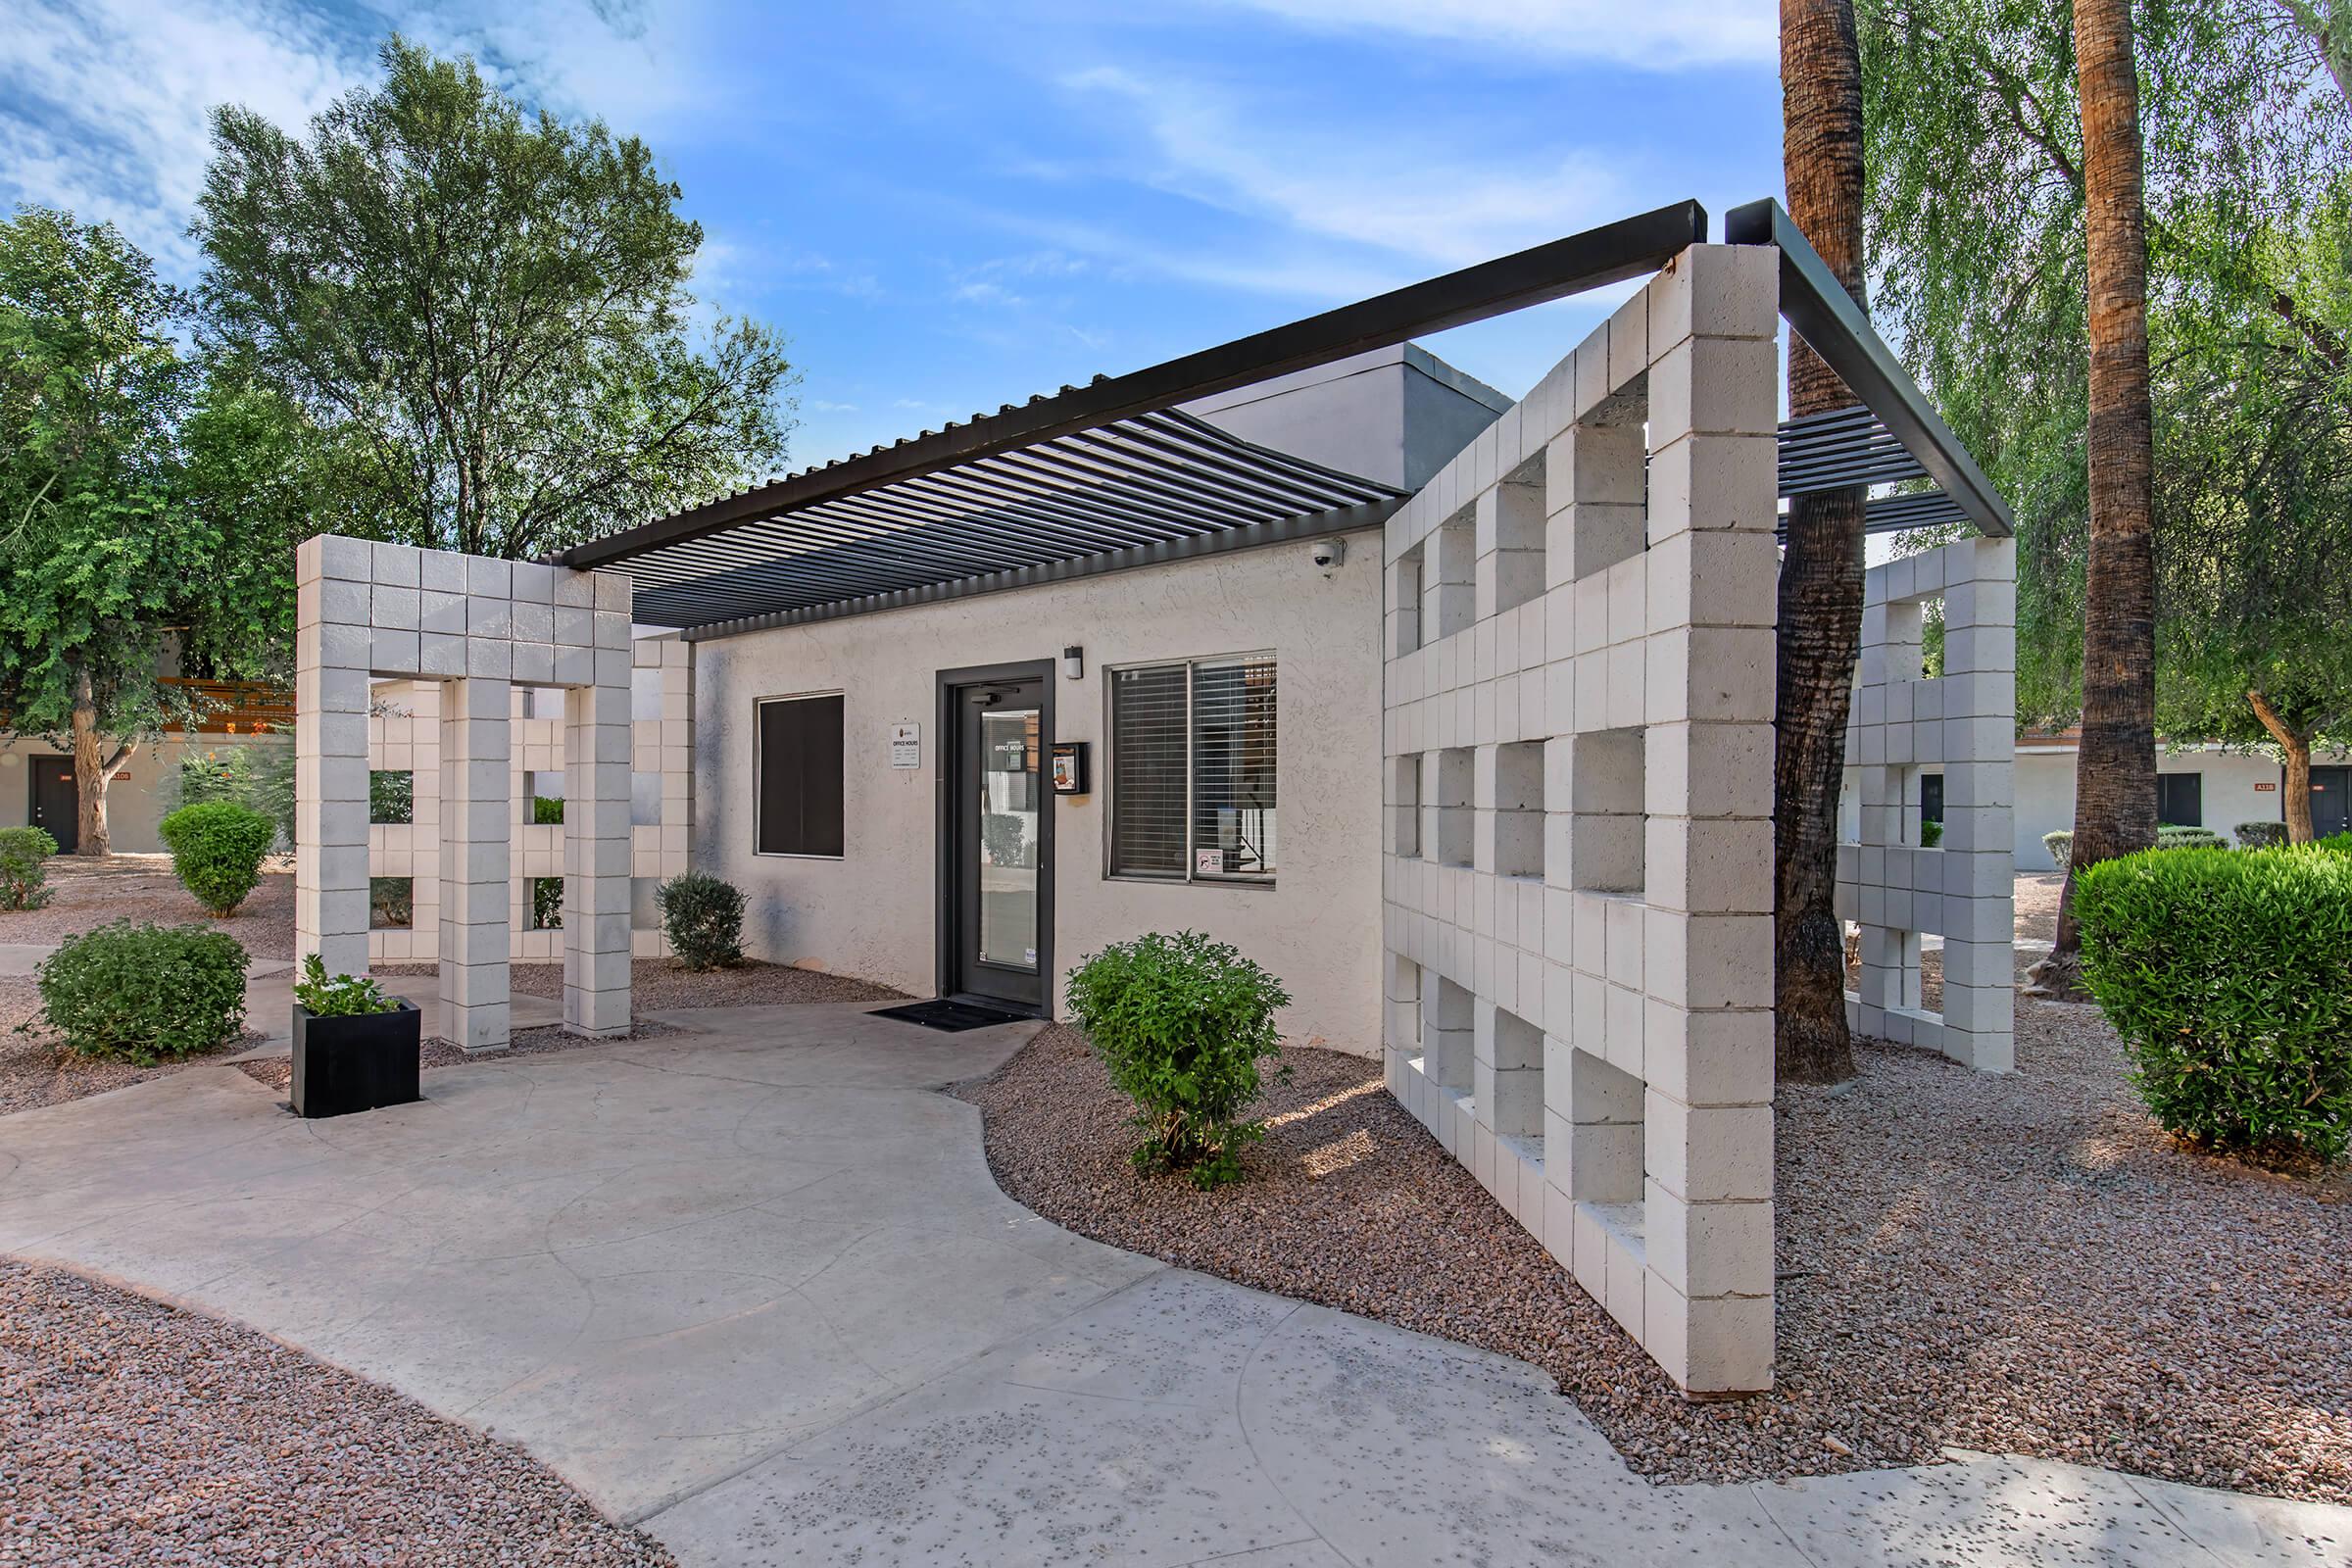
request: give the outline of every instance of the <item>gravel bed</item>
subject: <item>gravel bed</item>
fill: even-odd
[[[53,897],[43,907],[31,910],[0,910],[0,943],[52,943],[118,919],[128,918],[168,925],[201,923],[231,934],[255,957],[290,958],[294,951],[294,891],[291,870],[270,870],[234,915],[222,919],[210,916],[172,874],[169,857],[118,855],[104,861],[84,862],[62,855],[47,861]]]
[[[423,1070],[509,1060],[516,1057],[556,1054],[582,1049],[678,1035],[690,1032],[657,1021],[640,1018],[626,1034],[590,1039],[568,1033],[560,1025],[544,1025],[513,1032],[508,1047],[498,1051],[469,1053],[442,1037],[427,1037],[419,1042],[419,1067]],[[246,1075],[270,1088],[285,1089],[291,1085],[291,1056],[277,1056],[234,1063]]]
[[[906,1000],[906,993],[851,976],[751,960],[727,969],[693,972],[667,957],[638,957],[632,962],[632,1005],[637,1012],[689,1007]],[[515,962],[509,967],[513,992],[558,1002],[563,996],[564,964]],[[436,964],[376,965],[370,972],[379,975],[435,974]]]
[[[1858,1082],[1841,1090],[1784,1089],[1778,1122],[1780,1334],[1774,1392],[1745,1401],[1687,1403],[1635,1345],[1384,1090],[1372,1062],[1328,1050],[1287,1049],[1293,1076],[1266,1095],[1267,1141],[1245,1156],[1250,1182],[1216,1196],[1132,1170],[1126,1108],[1074,1030],[1054,1027],[962,1096],[983,1106],[991,1169],[1009,1196],[1069,1229],[1175,1263],[1526,1359],[1549,1371],[1640,1473],[1662,1482],[1752,1480],[1935,1461],[1946,1446],[2035,1455],[2290,1497],[2352,1503],[2352,1182],[2292,1180],[2180,1152],[2128,1097],[2120,1046],[2093,1009],[2020,1002],[2018,1075],[1981,1075],[1923,1053],[1864,1042]]]
[[[39,1012],[40,1002],[34,979],[0,976],[0,1115],[76,1100],[219,1060],[223,1055],[247,1049],[264,1038],[250,1029],[210,1053],[143,1067],[124,1061],[89,1057],[62,1049],[50,1036],[18,1034],[15,1027]]]
[[[0,1259],[0,1563],[53,1566],[172,1563],[206,1568],[270,1563],[674,1566],[671,1556],[647,1535],[607,1519],[549,1470],[505,1445],[256,1333],[70,1275]]]

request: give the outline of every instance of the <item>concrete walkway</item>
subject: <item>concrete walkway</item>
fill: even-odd
[[[1527,1365],[1157,1264],[1064,1233],[1003,1197],[980,1157],[977,1111],[933,1090],[1004,1059],[1028,1025],[945,1036],[835,1006],[710,1009],[666,1015],[703,1033],[434,1072],[419,1105],[305,1125],[233,1069],[198,1068],[84,1102],[0,1118],[0,1250],[75,1265],[253,1325],[525,1446],[612,1513],[643,1522],[687,1564],[1113,1563],[1294,1568],[1449,1563],[1768,1564],[2340,1564],[2352,1558],[2352,1510],[2271,1503],[2034,1461],[1995,1459],[1777,1486],[1658,1489],[1631,1475],[1575,1407]]]

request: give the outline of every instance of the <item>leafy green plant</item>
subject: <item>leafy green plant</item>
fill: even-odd
[[[1921,846],[1925,848],[1938,848],[1943,835],[1944,825],[1941,820],[1923,820],[1921,824]]]
[[[372,824],[411,824],[414,820],[415,776],[413,770],[370,770],[368,777],[369,801],[368,820]]]
[[[700,872],[687,872],[660,884],[656,895],[663,930],[674,955],[687,968],[702,970],[734,964],[742,958],[740,943],[744,899],[740,890],[725,880]]]
[[[531,822],[536,825],[561,825],[564,819],[564,803],[562,798],[534,795],[531,800]]]
[[[2071,829],[2061,829],[2042,835],[2042,841],[2056,867],[2063,870],[2067,868],[2071,858],[2071,848],[2073,836]]]
[[[2328,1161],[2343,1154],[2352,1126],[2352,856],[2318,847],[2285,847],[2232,856],[2147,851],[2094,866],[2077,878],[2076,911],[2082,924],[2084,980],[2132,1054],[2133,1087],[2163,1126],[2197,1146],[2266,1154],[2301,1152]]]
[[[2286,824],[2282,821],[2251,821],[2234,824],[2232,832],[2240,849],[2257,849],[2279,847],[2287,842]]]
[[[27,910],[41,907],[48,903],[55,891],[47,887],[45,861],[60,851],[56,839],[44,829],[28,826],[0,829],[0,909]]]
[[[2228,848],[2228,842],[2214,831],[2201,827],[2163,824],[2159,826],[2157,847],[2167,849],[2191,848]]]
[[[183,755],[166,789],[173,808],[223,800],[243,806],[269,818],[276,827],[276,843],[291,847],[295,839],[295,748],[288,739],[284,742],[236,744]]]
[[[1261,1060],[1281,1054],[1273,1014],[1292,1000],[1280,981],[1234,948],[1194,931],[1112,944],[1084,959],[1069,980],[1067,994],[1070,1011],[1107,1066],[1113,1085],[1136,1102],[1135,1123],[1146,1136],[1133,1158],[1143,1168],[1182,1170],[1203,1190],[1241,1179],[1240,1151],[1263,1136],[1263,1123],[1242,1119],[1262,1089]]]
[[[18,1029],[29,1035],[37,1024],[57,1033],[70,1049],[86,1055],[127,1059],[143,1066],[211,1050],[236,1037],[243,1022],[248,956],[234,937],[198,925],[165,926],[122,920],[68,939],[35,971],[42,1009]]]
[[[314,1018],[377,1014],[397,1010],[400,1003],[384,994],[373,977],[344,974],[328,975],[318,954],[310,954],[303,959],[302,979],[293,986],[294,998]]]
[[[1020,867],[1034,864],[1022,817],[1016,814],[991,812],[981,815],[982,846],[990,863],[1001,867]]]
[[[163,818],[158,832],[172,853],[174,872],[185,888],[213,914],[223,916],[233,913],[259,883],[261,862],[276,837],[275,825],[261,813],[234,802],[219,800],[182,807]]]
[[[564,877],[550,877],[528,878],[531,909],[529,930],[557,930],[563,928]]]

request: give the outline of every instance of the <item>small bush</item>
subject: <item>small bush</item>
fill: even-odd
[[[1921,836],[1920,841],[1923,848],[1939,848],[1945,826],[1941,820],[1923,820],[1921,824]]]
[[[402,825],[414,823],[415,775],[413,770],[370,770],[368,777],[369,803],[368,821],[372,824]]]
[[[529,878],[530,930],[558,930],[563,928],[563,906],[564,891],[564,877],[548,877]]]
[[[2067,869],[2070,861],[2073,834],[2071,830],[2055,830],[2042,836],[2042,841],[2056,867],[2062,870]]]
[[[60,1035],[71,1049],[85,1055],[126,1059],[142,1065],[209,1051],[238,1036],[244,1018],[247,954],[232,936],[198,925],[166,927],[123,920],[68,939],[35,972],[42,1010],[19,1029],[28,1034],[37,1022]]]
[[[656,893],[663,931],[675,956],[687,968],[702,970],[734,964],[741,959],[740,938],[744,902],[741,891],[725,880],[703,873],[688,872],[661,884]]]
[[[302,978],[293,988],[294,998],[314,1018],[376,1014],[396,1010],[400,1004],[383,993],[373,977],[339,974],[329,977],[318,953],[310,955],[303,959]]]
[[[2328,1161],[2342,1154],[2352,1129],[2352,857],[2307,846],[2234,855],[2145,852],[2092,866],[2078,879],[2075,909],[2082,924],[2084,981],[2132,1054],[2133,1086],[2165,1128],[2199,1146],[2269,1154],[2301,1152]]]
[[[1139,1167],[1186,1170],[1196,1186],[1206,1189],[1240,1179],[1239,1151],[1263,1136],[1263,1123],[1241,1119],[1261,1091],[1260,1059],[1280,1055],[1274,1013],[1292,1000],[1280,981],[1233,948],[1188,930],[1173,937],[1156,933],[1107,947],[1083,960],[1066,988],[1070,1011],[1105,1063],[1113,1085],[1137,1102],[1136,1124],[1147,1136],[1134,1157]]]
[[[229,801],[213,801],[179,808],[162,820],[158,831],[172,853],[174,872],[185,888],[213,914],[224,916],[233,912],[259,884],[261,863],[276,836],[275,823],[248,807]]]
[[[291,744],[264,744],[255,742],[183,755],[175,775],[167,783],[167,795],[174,808],[216,801],[229,801],[259,812],[275,824],[278,842],[291,847],[295,833],[295,747]]]
[[[2163,824],[2158,827],[2156,847],[2164,849],[2194,848],[2228,848],[2228,843],[2218,833],[2202,827]]]
[[[0,829],[0,908],[20,910],[39,908],[48,903],[54,891],[47,886],[45,860],[59,852],[58,842],[43,828],[26,826]]]
[[[2234,824],[2232,831],[2239,847],[2245,849],[2273,848],[2284,845],[2287,841],[2287,828],[2283,821],[2251,821]]]
[[[564,820],[564,803],[562,798],[534,795],[531,800],[531,822],[535,825],[562,825]]]

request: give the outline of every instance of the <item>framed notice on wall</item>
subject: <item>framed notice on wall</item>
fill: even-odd
[[[889,764],[895,768],[915,768],[921,766],[921,726],[914,722],[897,722],[892,725],[889,749]]]

